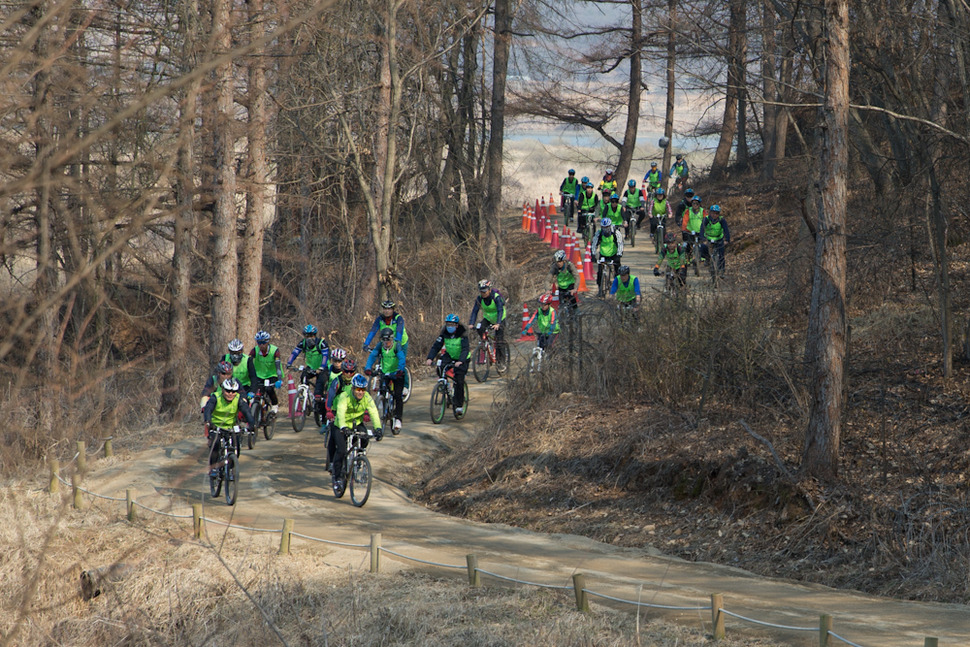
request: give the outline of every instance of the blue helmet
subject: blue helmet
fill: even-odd
[[[619,200],[620,196],[616,193],[615,192],[610,195],[610,200]]]
[[[610,218],[604,217],[601,221],[601,228],[607,228],[612,226],[612,221]]]
[[[568,172],[569,175],[575,175],[576,172],[575,169],[569,169]]]
[[[691,198],[694,194],[694,190],[691,188],[687,188],[684,192],[684,196],[687,198]]]
[[[656,188],[655,194],[656,196],[660,196],[661,197],[665,195],[665,191],[662,187],[657,189]]]
[[[367,378],[359,373],[354,375],[351,383],[354,388],[367,388]]]
[[[717,204],[713,204],[708,210],[715,213],[719,213],[721,210],[720,206]]]
[[[691,201],[694,202],[692,201],[702,202],[701,196],[696,194],[692,196]]]
[[[586,185],[590,185],[591,187],[590,181],[588,176],[584,176],[581,178],[581,182],[584,186]]]
[[[268,332],[260,330],[262,331],[257,332],[255,336],[255,340],[257,344],[266,343],[270,341],[270,335]]]
[[[630,179],[628,182],[628,186],[631,188],[635,188],[636,186],[636,182],[634,179]]]
[[[452,313],[445,316],[445,323],[450,323],[459,324],[460,320],[457,314]]]
[[[303,335],[315,335],[319,332],[316,326],[312,324],[307,324],[303,330]]]

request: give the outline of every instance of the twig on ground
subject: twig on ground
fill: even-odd
[[[747,433],[767,447],[775,461],[778,467],[787,480],[793,485],[806,500],[812,509],[816,508],[814,501],[810,494],[804,490],[796,480],[780,458],[777,453],[771,442],[762,436],[753,431],[749,425],[743,420],[737,421]]]

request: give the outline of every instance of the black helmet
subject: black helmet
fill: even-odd
[[[394,331],[389,327],[381,328],[380,337],[381,341],[392,339],[394,335]]]

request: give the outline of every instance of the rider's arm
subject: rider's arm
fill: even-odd
[[[296,346],[293,350],[289,359],[287,362],[287,367],[291,366],[300,353],[303,351],[304,342],[302,341],[296,345]]]
[[[243,414],[249,426],[252,428],[256,426],[255,420],[251,410],[247,401],[243,398],[241,398],[239,404],[239,409]]]
[[[209,398],[209,399],[203,409],[202,415],[205,423],[211,423],[211,417],[214,411],[216,403],[216,398]]]
[[[476,322],[481,301],[481,297],[476,296],[474,305],[471,313],[469,322],[469,326],[474,327]]]
[[[618,236],[614,233],[615,238],[617,242],[617,254],[622,257],[624,249],[623,238],[622,236]]]
[[[396,347],[396,354],[398,362],[398,371],[404,371],[406,363],[406,357],[402,346],[399,342],[395,345]]]
[[[439,336],[435,341],[432,346],[428,354],[426,359],[431,360],[435,359],[435,358],[441,350],[444,343],[444,339],[443,336]]]
[[[365,348],[370,345],[374,338],[380,328],[380,322],[381,318],[379,314],[375,319],[369,332],[365,339],[363,345]]]
[[[371,369],[379,354],[381,346],[379,345],[372,350],[371,350],[368,356],[365,366],[365,372],[371,370]]]
[[[634,284],[634,292],[639,301],[639,299],[641,295],[640,289],[639,278],[635,276],[633,280]]]
[[[204,386],[201,394],[203,398],[208,397],[216,388],[216,375],[210,375],[206,382]]]
[[[724,235],[724,239],[726,243],[730,243],[730,231],[726,220],[722,218],[721,222],[723,229]]]
[[[366,392],[362,400],[373,424],[375,430],[381,430],[381,417],[373,398],[369,393]]]
[[[461,340],[460,353],[460,357],[458,361],[467,362],[470,357],[470,343],[467,335],[462,335]]]
[[[683,211],[683,215],[681,227],[684,232],[688,231],[689,217],[689,208],[685,208]]]
[[[340,376],[338,375],[332,379],[328,388],[325,406],[328,411],[333,410],[334,402],[340,389]]]
[[[250,355],[247,360],[247,367],[250,378],[250,390],[255,390],[259,383],[255,367],[254,360],[254,356]]]
[[[618,289],[619,276],[614,276],[609,292],[610,295],[615,295]]]
[[[533,326],[537,319],[538,313],[538,308],[535,313],[533,313],[531,317],[524,328],[523,327],[522,333],[526,332],[533,328]]]
[[[401,344],[405,330],[405,324],[403,316],[399,314],[397,314],[394,319],[396,324],[395,341]]]
[[[282,362],[280,357],[279,350],[277,349],[274,356],[277,374],[278,381],[282,381],[283,376],[282,371]]]
[[[497,320],[495,323],[500,325],[504,323],[506,313],[505,312],[505,305],[504,298],[496,292],[493,292],[493,298],[496,304],[496,314]]]
[[[344,393],[334,401],[335,415],[335,426],[338,428],[343,428],[348,427],[347,413],[347,409],[349,402],[350,395]]]

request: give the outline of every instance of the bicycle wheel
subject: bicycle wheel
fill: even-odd
[[[254,449],[256,443],[257,433],[257,428],[249,429],[246,434],[247,438],[247,445],[250,450]]]
[[[351,500],[354,506],[359,507],[363,506],[366,502],[370,494],[372,483],[372,475],[370,462],[366,455],[357,455],[354,459],[351,467],[348,481]]]
[[[635,242],[637,227],[636,223],[637,215],[636,213],[631,213],[629,228],[629,236],[631,249],[635,247]]]
[[[457,410],[453,409],[454,416],[456,420],[460,420],[464,418],[467,413],[469,405],[469,394],[468,385],[466,381],[463,385],[464,389],[464,399],[462,408],[462,412],[459,414]]]
[[[473,363],[473,370],[476,381],[481,382],[487,381],[489,374],[489,366],[490,358],[488,349],[485,341],[481,341],[478,346]]]
[[[275,432],[276,420],[277,416],[271,416],[268,412],[263,415],[263,434],[266,440],[271,440]]]
[[[233,432],[233,449],[236,457],[239,457],[241,453],[241,432]]]
[[[222,467],[216,469],[216,474],[211,474],[211,466],[210,468],[209,480],[210,490],[210,496],[213,498],[219,497],[222,486]]]
[[[440,424],[444,416],[447,403],[447,395],[443,384],[439,382],[432,391],[430,409],[431,417],[433,424]]]
[[[498,375],[503,375],[508,370],[509,364],[509,353],[510,349],[507,343],[503,341],[500,343],[496,342],[496,353],[495,370]]]
[[[313,413],[315,426],[318,430],[323,424],[323,416],[320,409],[320,405],[314,400],[313,409]]]
[[[295,410],[291,419],[291,423],[295,433],[299,433],[304,428],[307,416],[307,394],[305,389],[300,389],[294,401]]]
[[[388,430],[392,432],[392,435],[398,435],[400,430],[394,428],[394,400],[392,392],[387,392],[382,399],[382,426],[384,430]]]
[[[658,224],[654,236],[654,241],[655,253],[659,254],[663,245],[663,225]]]
[[[225,500],[227,505],[234,505],[237,496],[238,484],[238,465],[235,457],[231,454],[226,457],[225,473],[227,480],[225,484]]]
[[[402,394],[402,399],[404,403],[408,402],[411,395],[411,391],[413,387],[412,379],[412,375],[410,369],[405,365],[405,387]]]

